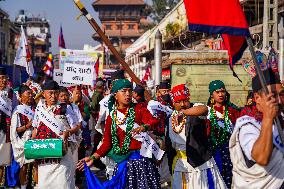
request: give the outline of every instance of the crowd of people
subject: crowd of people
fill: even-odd
[[[63,87],[51,79],[47,79],[38,75],[30,79],[14,90],[9,84],[5,68],[0,68],[0,188],[8,187],[50,189],[72,189],[84,186],[91,188],[102,188],[157,189],[162,188],[189,189],[270,188],[284,188],[284,149],[274,122],[275,117],[279,117],[283,129],[283,121],[284,89],[277,74],[270,69],[262,71],[269,90],[267,96],[257,77],[252,79],[252,91],[248,93],[247,104],[243,107],[238,107],[230,101],[230,94],[222,80],[215,80],[208,84],[208,104],[195,103],[190,101],[190,91],[185,84],[170,86],[169,82],[165,81],[156,86],[156,93],[153,100],[144,98],[145,88],[134,83],[130,79],[126,78],[123,70],[118,70],[112,74],[110,84],[101,78],[97,80],[94,88],[79,85],[70,87]],[[88,168],[92,166],[105,171],[107,181],[102,182],[93,175]],[[51,143],[60,144],[51,151],[47,148]],[[84,176],[87,181],[87,185],[82,184]]]

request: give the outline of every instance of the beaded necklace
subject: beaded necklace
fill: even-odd
[[[211,140],[213,143],[213,148],[215,148],[220,145],[225,143],[225,142],[229,140],[230,136],[230,123],[228,110],[228,106],[226,105],[224,108],[223,115],[221,119],[224,121],[224,128],[220,127],[217,120],[218,118],[215,111],[214,106],[210,108],[210,124],[211,122],[210,131],[210,135]]]
[[[122,148],[120,148],[118,139],[117,134],[117,126],[118,126],[115,115],[117,115],[117,108],[114,108],[112,115],[111,135],[112,140],[113,148],[114,153],[119,155],[123,155],[127,153],[128,153],[131,139],[132,134],[131,132],[133,128],[134,124],[135,116],[134,106],[130,107],[127,113],[129,116],[126,115],[125,117],[128,118],[123,122],[126,122],[126,134],[123,143]]]
[[[177,122],[179,122],[178,119],[178,111],[174,110],[174,112],[172,114],[172,128],[174,132],[178,134],[181,133],[185,126],[186,120],[186,116],[183,115],[183,118],[180,124]]]
[[[114,118],[117,126],[118,125],[124,124],[128,116],[129,108],[127,108],[126,112],[122,121],[121,121],[117,119],[117,111],[114,112]]]

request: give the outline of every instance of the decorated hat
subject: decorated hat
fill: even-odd
[[[175,102],[182,100],[188,100],[190,96],[189,90],[186,86],[185,84],[180,84],[182,85],[178,85],[174,87],[173,88],[170,92],[171,99],[174,103]]]
[[[213,80],[215,81],[211,81],[209,85],[209,89],[210,95],[212,95],[214,91],[221,89],[225,89],[225,84],[220,80]]]
[[[133,86],[132,84],[129,80],[125,79],[118,79],[114,81],[113,80],[113,85],[111,91],[111,93],[115,93],[122,89],[127,88],[131,88],[132,90]]]
[[[279,75],[274,72],[273,72],[272,68],[268,68],[267,70],[262,71],[265,80],[267,85],[280,84],[280,80]],[[252,86],[253,92],[257,92],[261,89],[262,89],[261,83],[259,79],[259,76],[258,78],[257,76],[252,79]]]
[[[5,67],[0,67],[0,75],[7,75],[7,72]]]
[[[57,82],[53,80],[47,80],[44,85],[43,88],[43,90],[59,90],[59,86]]]

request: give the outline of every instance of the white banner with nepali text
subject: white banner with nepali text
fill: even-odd
[[[94,66],[90,65],[84,65],[68,63],[65,63],[64,67],[63,78],[63,82],[65,82],[77,84],[89,85],[93,85],[94,75]]]

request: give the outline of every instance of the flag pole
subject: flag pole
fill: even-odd
[[[74,2],[81,12],[82,13],[78,16],[85,16],[88,21],[93,28],[101,38],[103,41],[108,47],[115,57],[119,62],[125,69],[126,71],[130,76],[133,80],[133,81],[139,85],[144,86],[141,82],[140,80],[133,72],[130,68],[129,66],[120,55],[116,49],[114,47],[111,42],[106,36],[102,30],[97,23],[89,13],[84,6],[80,1],[81,0],[73,0]],[[147,90],[145,90],[145,96],[147,100],[151,100],[151,96]]]
[[[267,86],[267,84],[264,77],[263,72],[262,72],[259,64],[258,63],[256,54],[254,50],[253,43],[251,38],[247,36],[246,39],[249,49],[250,52],[253,60],[257,75],[258,79],[259,78],[262,88],[267,96],[269,93]],[[278,116],[274,119],[274,123],[277,127],[278,132],[281,140],[282,144],[284,144],[284,139],[283,130],[280,121],[279,117]]]

